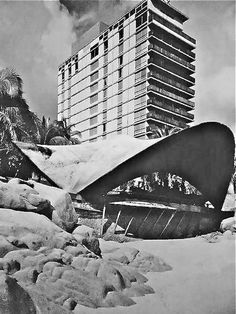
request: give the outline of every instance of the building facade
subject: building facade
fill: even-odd
[[[72,49],[73,55],[60,65],[58,75],[58,121],[65,117],[68,122],[81,132],[83,141],[95,141],[102,138],[107,138],[119,134],[127,134],[139,138],[147,139],[155,135],[155,129],[166,125],[172,128],[182,129],[188,127],[189,123],[193,122],[194,117],[191,112],[194,108],[193,98],[195,93],[192,88],[195,83],[194,73],[196,67],[192,64],[195,59],[195,53],[196,41],[183,31],[183,23],[189,19],[174,7],[162,0],[144,0],[138,5],[113,24],[108,26],[103,23],[99,23],[82,36],[81,40],[73,45]]]

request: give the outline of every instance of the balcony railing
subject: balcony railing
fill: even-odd
[[[188,100],[175,94],[169,92],[163,89],[153,85],[149,85],[147,88],[148,91],[152,91],[162,94],[160,95],[164,95],[177,101],[183,103],[192,108],[194,108],[194,102]]]
[[[195,70],[195,66],[179,57],[172,53],[154,44],[150,44],[148,47],[150,51],[152,48],[155,52],[156,51],[177,62],[181,65],[183,65],[194,72]]]
[[[153,77],[161,81],[173,86],[186,92],[194,96],[195,93],[196,92],[188,87],[184,86],[184,85],[177,82],[164,76],[159,74],[159,73],[152,71],[151,70],[148,74],[148,78]]]
[[[181,47],[181,48],[174,45],[173,44],[171,40],[168,41],[167,37],[166,39],[165,37],[165,41],[162,35],[157,32],[155,32],[151,30],[150,32],[149,30],[149,37],[152,36],[156,37],[159,41],[161,41],[166,44],[167,44],[176,50],[178,50],[178,51],[187,55],[193,58],[194,60],[195,58],[195,53],[186,48],[186,49]]]
[[[148,62],[149,64],[152,63],[163,68],[163,69],[171,72],[185,79],[194,84],[195,82],[195,78],[190,76],[191,75],[188,75],[184,73],[179,73],[179,72],[175,70],[174,72],[173,69],[173,68],[167,66],[167,62],[166,62],[163,60],[151,58],[149,58]]]
[[[153,20],[153,19],[160,23],[181,36],[189,41],[194,44],[196,44],[196,40],[185,33],[180,29],[168,21],[154,13],[151,13],[149,17],[149,22],[152,22]]]
[[[188,119],[193,121],[194,117],[194,115],[180,108],[177,108],[173,105],[168,104],[165,102],[164,101],[162,102],[154,98],[152,98],[148,100],[147,103],[149,105],[157,106],[157,107],[165,109],[183,116],[184,117],[188,118]]]
[[[179,121],[171,117],[172,118],[168,117],[167,117],[164,115],[159,114],[154,111],[149,111],[147,115],[147,119],[155,119],[159,120],[163,122],[165,122],[178,127],[181,128],[186,128],[186,123]]]

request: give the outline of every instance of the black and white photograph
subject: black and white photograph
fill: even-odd
[[[236,303],[235,252],[236,227],[235,86],[235,1],[230,0],[0,0],[0,314],[235,314]]]

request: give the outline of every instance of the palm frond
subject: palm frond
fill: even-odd
[[[5,68],[5,69],[0,70],[0,95],[8,95],[13,98],[14,97],[18,96],[22,96],[22,87],[23,83],[21,78],[20,77],[13,69],[9,68]]]

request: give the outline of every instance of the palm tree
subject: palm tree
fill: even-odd
[[[67,124],[67,120],[64,118],[60,121],[55,120],[51,123],[46,122],[45,118],[43,117],[44,130],[42,139],[41,140],[41,144],[58,145],[64,145],[79,144],[82,142],[76,137],[72,137],[75,135],[79,135],[79,137],[81,136],[79,131],[76,131],[72,132],[72,127],[75,125],[69,125]]]
[[[19,75],[12,69],[7,68],[0,71],[0,175],[15,176],[20,172],[20,165],[22,162],[22,156],[19,156],[18,151],[13,147],[12,142],[14,140],[22,141],[39,142],[41,135],[41,121],[34,113],[30,111],[28,105],[23,97],[23,82]],[[25,174],[28,169],[24,169]]]
[[[23,94],[23,84],[22,80],[18,74],[12,69],[8,68],[0,70],[0,109],[2,122],[4,122],[2,125],[1,131],[6,135],[11,128],[11,132],[7,134],[15,135],[10,139],[14,140],[27,141],[31,141],[36,142],[40,140],[41,126],[41,121],[34,113],[30,111],[28,106],[26,102],[22,96]],[[3,138],[3,135],[0,135],[2,142],[6,137]],[[8,137],[6,144],[10,143]],[[0,143],[4,145],[4,142]]]

